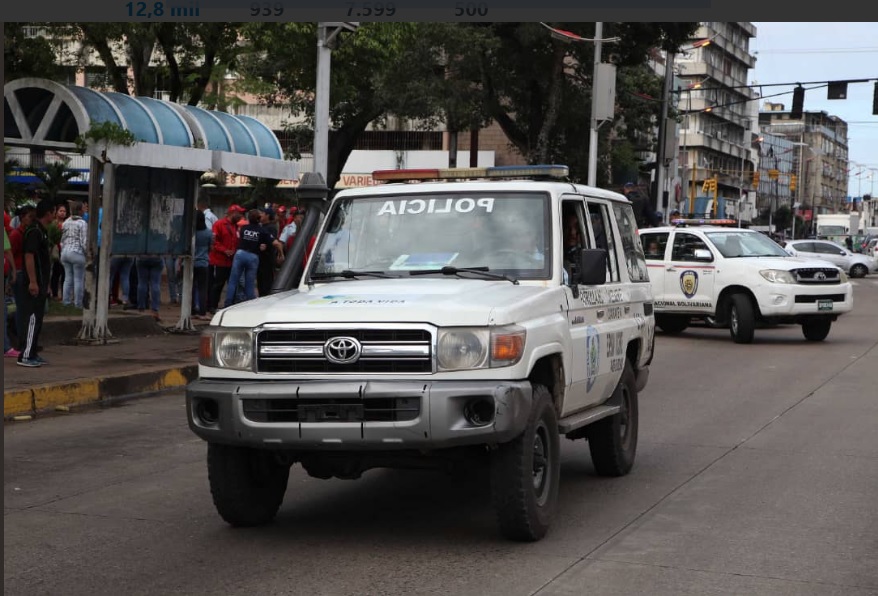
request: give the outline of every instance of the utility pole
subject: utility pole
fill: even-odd
[[[662,210],[664,222],[668,222],[668,205],[663,204],[666,190],[668,174],[666,164],[669,140],[668,112],[673,78],[673,70],[674,54],[666,50],[665,69],[661,102],[656,167],[656,189],[652,199],[654,203],[654,211]]]
[[[342,30],[356,31],[360,23],[352,22],[319,22],[317,32],[317,61],[313,155],[313,170],[321,175],[324,181],[328,181],[328,148],[329,126],[331,52],[337,45],[339,35]]]
[[[601,62],[603,27],[603,22],[596,22],[595,27],[594,55],[593,68],[593,83],[591,109],[591,115],[589,139],[588,185],[592,186],[596,186],[597,153],[598,151],[598,123],[597,118],[598,110],[596,88],[597,90],[598,75]]]

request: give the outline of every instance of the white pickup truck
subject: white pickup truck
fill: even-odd
[[[805,338],[811,341],[822,341],[827,337],[833,321],[853,308],[852,287],[844,271],[827,261],[793,257],[766,235],[751,230],[727,226],[734,221],[683,220],[671,226],[641,229],[639,233],[648,265],[654,295],[657,327],[666,333],[675,334],[684,331],[693,319],[702,319],[714,326],[727,326],[735,343],[751,343],[758,325],[800,324]]]
[[[375,178],[406,181],[339,192],[330,205],[298,287],[220,310],[203,336],[198,378],[186,388],[189,427],[208,443],[208,471],[213,499],[220,516],[236,527],[270,522],[282,504],[291,464],[300,463],[311,476],[355,479],[371,467],[452,467],[461,463],[484,462],[489,468],[494,506],[503,535],[516,540],[537,540],[547,532],[556,507],[559,482],[559,437],[588,440],[596,473],[609,476],[627,475],[633,464],[637,445],[638,395],[647,382],[655,337],[651,289],[630,203],[620,194],[556,180],[567,175],[564,166],[426,172],[438,180],[409,183],[425,171],[376,171]]]

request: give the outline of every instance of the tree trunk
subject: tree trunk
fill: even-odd
[[[129,91],[127,81],[127,74],[121,71],[114,58],[112,49],[109,44],[109,40],[91,29],[87,24],[84,23],[80,25],[84,36],[84,42],[94,48],[97,52],[107,71],[108,77],[114,90],[125,95],[129,95]]]
[[[549,162],[550,137],[554,130],[558,118],[561,102],[561,92],[563,87],[564,65],[564,59],[567,51],[560,45],[556,45],[554,52],[551,78],[547,100],[547,105],[538,136],[534,155],[536,163],[545,163]]]

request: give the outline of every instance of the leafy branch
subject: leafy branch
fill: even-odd
[[[111,145],[130,146],[134,145],[137,141],[135,135],[129,130],[114,122],[109,121],[97,122],[92,121],[88,130],[84,133],[78,136],[74,141],[78,152],[84,154],[88,146],[89,142],[97,143],[103,143],[105,148]]]

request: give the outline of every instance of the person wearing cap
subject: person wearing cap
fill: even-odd
[[[208,311],[212,313],[216,312],[221,294],[230,276],[235,253],[238,247],[238,222],[243,218],[244,209],[236,203],[228,208],[226,216],[215,223],[212,230],[214,241],[208,256],[211,290],[209,294]]]
[[[629,200],[632,204],[636,221],[638,228],[642,228],[649,227],[657,223],[657,217],[653,209],[649,198],[640,191],[633,182],[627,182],[623,187],[623,193]]]

